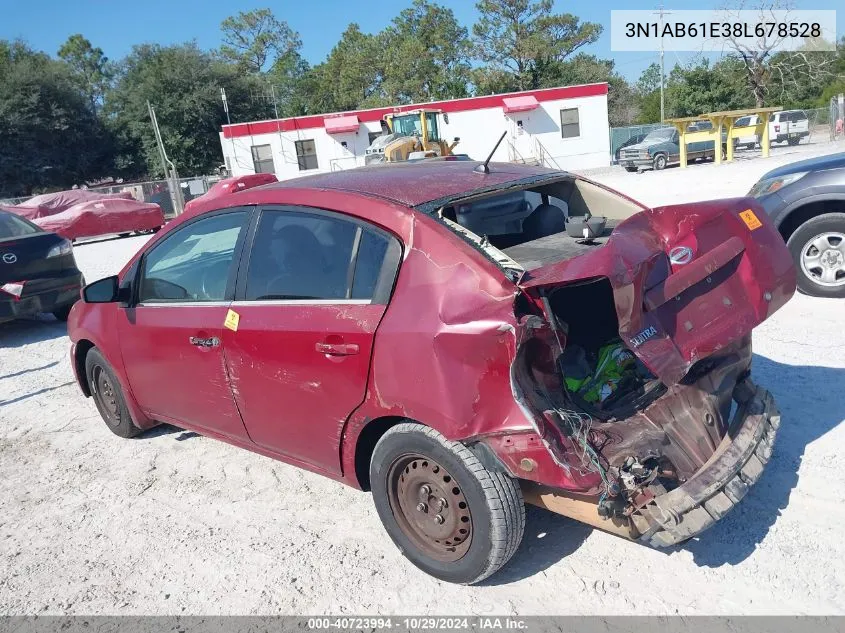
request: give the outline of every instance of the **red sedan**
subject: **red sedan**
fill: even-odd
[[[683,542],[711,525],[738,503],[768,462],[780,419],[770,395],[750,380],[751,330],[789,300],[795,289],[795,273],[782,239],[754,200],[742,198],[651,209],[581,177],[537,167],[493,163],[488,171],[469,161],[435,161],[364,168],[285,181],[202,202],[166,226],[115,276],[88,285],[69,318],[73,365],[83,394],[92,397],[110,430],[126,438],[164,422],[188,428],[372,492],[387,533],[414,564],[438,578],[457,583],[477,583],[512,558],[522,538],[525,501],[658,547]]]

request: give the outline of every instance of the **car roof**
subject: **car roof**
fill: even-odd
[[[537,181],[560,179],[569,176],[566,172],[536,166],[507,163],[490,163],[488,174],[473,172],[480,162],[463,160],[434,160],[416,162],[390,163],[319,174],[281,181],[253,189],[267,191],[275,189],[297,188],[344,191],[388,200],[410,207],[417,207],[438,201],[456,198],[488,190]]]

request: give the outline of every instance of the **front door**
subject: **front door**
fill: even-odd
[[[241,415],[254,443],[336,475],[340,473],[339,449],[341,432],[349,415],[364,400],[375,332],[385,310],[402,251],[396,238],[342,214],[307,209],[263,209],[258,222],[247,265],[242,265],[232,309],[239,315],[237,329],[225,329],[223,336],[232,387]]]
[[[234,289],[234,266],[249,214],[245,209],[206,216],[187,224],[167,236],[144,255],[137,280],[134,306],[119,310],[118,323],[119,340],[131,389],[140,407],[153,419],[205,429],[210,432],[241,439],[248,439],[227,379],[222,346],[223,328]]]

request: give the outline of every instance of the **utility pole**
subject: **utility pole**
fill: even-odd
[[[670,14],[669,12],[665,12],[663,3],[661,2],[658,14],[660,17],[660,50],[659,54],[660,58],[660,112],[661,124],[665,121],[665,105],[664,97],[665,75],[664,55],[663,32],[663,17]]]
[[[148,109],[161,159],[168,183],[168,187],[175,214],[180,215],[184,208],[184,199],[182,195],[179,177],[174,164],[167,156],[154,109],[149,101],[147,101]]]

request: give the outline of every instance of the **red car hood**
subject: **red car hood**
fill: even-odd
[[[530,296],[538,298],[544,289],[589,279],[606,277],[612,285],[621,338],[665,384],[677,383],[695,362],[710,355],[747,334],[789,300],[796,289],[796,278],[792,260],[782,238],[762,208],[750,197],[654,208],[638,213],[618,225],[604,246],[579,257],[526,271],[518,285]]]

